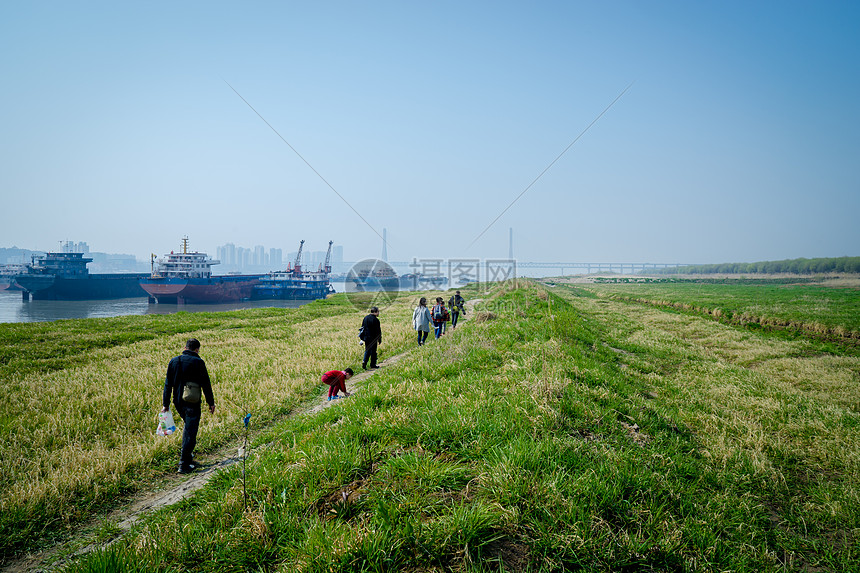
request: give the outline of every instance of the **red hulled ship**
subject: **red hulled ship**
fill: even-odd
[[[180,253],[172,252],[156,262],[153,255],[153,267],[151,277],[140,280],[140,285],[150,296],[150,302],[182,304],[186,303],[219,303],[232,302],[251,298],[254,286],[259,284],[261,275],[234,275],[212,276],[211,267],[221,262],[210,258],[207,254],[188,250],[188,237],[183,237]]]

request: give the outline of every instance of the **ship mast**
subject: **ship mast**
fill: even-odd
[[[187,236],[182,237],[182,253],[187,255],[188,251],[188,241],[189,241]]]

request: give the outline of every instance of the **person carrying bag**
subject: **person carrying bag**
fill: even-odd
[[[193,338],[187,341],[182,354],[173,358],[168,365],[162,399],[162,413],[170,412],[171,399],[184,425],[178,473],[189,473],[199,466],[193,460],[193,451],[195,446],[201,415],[201,407],[204,396],[211,414],[215,412],[215,402],[211,384],[205,363],[199,356],[200,342]]]

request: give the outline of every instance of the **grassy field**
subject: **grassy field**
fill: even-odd
[[[245,510],[240,468],[225,471],[194,497],[152,516],[110,547],[90,554],[69,568],[76,571],[562,571],[856,571],[860,556],[860,360],[852,348],[799,338],[793,340],[659,307],[608,298],[578,289],[528,285],[496,289],[462,327],[377,373],[358,394],[313,416],[280,418],[255,435],[256,444],[269,444],[251,459],[247,481],[250,506]],[[234,361],[243,362],[280,348],[239,345]],[[343,319],[322,319],[335,337],[352,337],[355,329]],[[388,313],[408,321],[408,309]]]
[[[666,278],[660,282],[577,285],[601,296],[609,296],[622,300],[630,300],[703,313],[729,323],[788,329],[835,339],[860,339],[860,281],[827,281],[809,285],[810,279],[799,279],[796,283],[787,281],[728,279],[709,281],[676,282]]]
[[[363,313],[344,296],[291,309],[262,309],[222,313],[189,313],[62,321],[50,323],[0,325],[0,555],[5,559],[17,551],[63,533],[122,495],[138,489],[142,483],[175,467],[180,433],[165,439],[154,436],[167,362],[182,350],[185,340],[193,335],[202,341],[201,353],[214,380],[217,408],[215,416],[203,415],[198,450],[205,453],[239,433],[242,413],[253,412],[255,422],[264,424],[288,412],[318,389],[320,373],[333,368],[360,368],[361,352],[356,335]],[[390,354],[405,348],[409,306],[404,298],[383,312],[387,335],[381,352]]]
[[[399,301],[383,314],[392,352],[413,347],[402,361],[378,371],[356,395],[312,416],[270,417],[253,439],[268,446],[251,457],[246,479],[250,503],[245,509],[241,468],[225,470],[193,497],[153,515],[109,547],[83,557],[68,568],[75,571],[727,571],[856,571],[860,556],[860,362],[854,347],[799,337],[792,339],[669,308],[596,295],[593,290],[528,284],[494,288],[454,333],[415,349],[409,330],[409,300]],[[329,364],[356,364],[355,327],[361,314],[347,311],[335,300],[307,311],[321,316],[274,320],[242,313],[200,332],[204,356],[220,372],[215,393],[253,402],[227,379],[250,377],[267,388],[264,403],[284,411],[319,387],[313,377]],[[147,416],[153,417],[164,366],[188,332],[91,352],[143,357],[152,373],[147,392]],[[176,446],[154,440],[149,418],[139,426],[140,442],[152,450],[136,466],[153,474],[173,466]],[[243,410],[240,406],[201,430],[201,436],[229,436]],[[75,363],[71,370],[92,373],[111,361],[95,358]],[[27,374],[26,379],[50,379],[63,369]],[[75,500],[57,496],[66,507],[87,511]],[[227,329],[230,320],[249,321],[244,329]],[[286,376],[277,373],[295,363],[303,364]]]

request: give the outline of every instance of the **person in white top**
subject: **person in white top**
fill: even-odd
[[[420,346],[424,344],[429,334],[430,329],[431,315],[429,308],[427,306],[427,300],[425,297],[421,297],[419,304],[413,312],[413,327],[418,333],[418,345]]]

